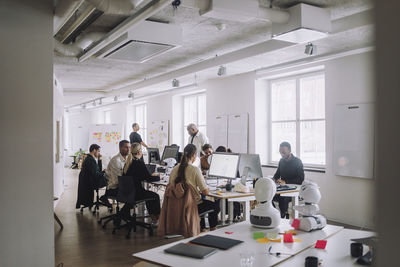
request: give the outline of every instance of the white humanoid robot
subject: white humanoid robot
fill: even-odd
[[[166,169],[165,174],[169,176],[172,170],[176,164],[177,163],[176,159],[172,158],[168,158],[163,161],[166,165]]]
[[[281,220],[280,211],[273,207],[272,200],[276,192],[276,187],[275,183],[272,179],[268,178],[261,178],[256,181],[255,187],[255,195],[258,205],[255,209],[251,211],[250,217],[250,221],[253,226],[263,228],[274,228],[279,226]]]
[[[294,206],[294,209],[298,211],[302,217],[299,219],[300,221],[299,229],[305,231],[309,231],[323,229],[326,225],[326,218],[321,215],[318,215],[319,209],[318,204],[321,198],[321,196],[318,185],[313,182],[304,180],[301,186],[299,195],[302,200],[304,200],[305,204]]]

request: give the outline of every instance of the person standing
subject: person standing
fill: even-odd
[[[291,145],[287,142],[282,142],[279,147],[279,151],[282,157],[279,162],[277,170],[273,177],[273,178],[277,184],[301,184],[304,180],[304,171],[302,161],[291,153]],[[291,197],[283,197],[277,194],[273,200],[278,201],[281,214],[281,218],[287,217],[288,205],[291,200]]]
[[[134,143],[138,143],[147,148],[149,147],[145,144],[140,135],[138,132],[140,129],[140,127],[138,123],[133,123],[132,126],[132,130],[133,130],[130,135],[130,143],[132,144]]]
[[[94,191],[100,180],[104,177],[104,173],[102,171],[102,163],[100,151],[100,146],[96,144],[92,144],[89,149],[89,153],[86,157],[82,164],[82,167],[79,176],[78,189],[78,193],[76,205],[76,209],[83,207],[93,207]]]
[[[192,144],[196,146],[197,156],[200,156],[200,152],[202,151],[202,147],[209,142],[207,136],[202,133],[198,130],[198,128],[195,123],[190,123],[187,127],[187,131],[189,135],[188,142],[188,144]]]

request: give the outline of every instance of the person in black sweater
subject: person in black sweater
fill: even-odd
[[[160,199],[158,194],[154,192],[144,189],[142,182],[151,178],[152,176],[146,167],[145,163],[141,160],[142,156],[142,149],[140,143],[133,143],[131,146],[131,154],[129,155],[124,168],[124,176],[131,176],[134,180],[136,190],[135,193],[135,200],[139,200],[148,198],[152,198],[155,200],[146,201],[146,207],[152,219],[154,225],[157,225],[158,218],[160,213]],[[129,212],[132,207],[133,206],[129,204],[125,204],[121,211],[124,216],[129,215]]]
[[[76,208],[87,207],[91,208],[93,205],[94,194],[94,190],[99,186],[99,182],[104,176],[104,172],[102,172],[102,163],[100,151],[100,146],[96,144],[92,144],[89,149],[89,152],[83,162],[79,176],[78,189],[78,193],[77,197]]]
[[[273,178],[277,184],[301,184],[304,180],[304,171],[302,161],[291,153],[291,145],[287,142],[282,142],[280,145],[279,151],[282,157],[280,161],[276,172],[273,177]],[[277,194],[273,200],[278,201],[281,214],[281,218],[287,217],[288,205],[291,200],[291,197],[282,197]]]

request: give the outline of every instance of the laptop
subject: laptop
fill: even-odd
[[[243,243],[243,241],[239,240],[222,237],[213,235],[205,235],[200,237],[199,237],[190,241],[190,242],[195,244],[200,245],[226,250],[241,243]]]
[[[146,167],[150,174],[153,174],[154,173],[156,169],[156,165],[154,164],[146,164]]]
[[[173,254],[178,255],[199,259],[203,259],[217,252],[217,249],[202,246],[194,245],[183,243],[178,243],[178,244],[168,248],[163,251],[170,254]]]

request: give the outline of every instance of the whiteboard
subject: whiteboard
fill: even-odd
[[[333,163],[333,167],[335,175],[355,177],[366,178],[374,178],[374,130],[375,126],[374,111],[374,103],[369,103],[366,104],[337,105],[335,110],[334,141]]]
[[[167,120],[163,120],[159,121],[153,121],[150,125],[148,132],[148,146],[154,148],[159,148],[160,154],[162,155],[164,147],[168,145],[169,145],[169,121]]]
[[[215,150],[218,146],[223,146],[227,147],[228,145],[228,116],[226,115],[219,115],[217,116],[212,116],[208,117],[207,124],[207,133],[209,140],[210,144],[212,144]]]
[[[119,143],[122,139],[123,124],[92,124],[89,128],[89,141],[88,145],[94,144],[98,144],[101,148],[101,153],[106,162],[115,155],[119,152]]]
[[[242,114],[234,114],[228,116],[228,147],[235,153],[248,153],[248,116],[247,112]]]

